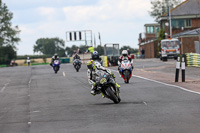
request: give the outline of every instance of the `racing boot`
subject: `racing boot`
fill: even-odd
[[[96,88],[94,84],[91,89],[91,95],[95,96],[96,94]]]
[[[120,93],[120,89],[119,91],[120,85],[117,83],[116,82],[116,87],[118,92]]]
[[[101,92],[102,98],[105,98],[104,94],[102,93]]]

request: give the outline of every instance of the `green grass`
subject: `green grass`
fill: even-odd
[[[7,67],[7,65],[0,65],[0,67]]]
[[[49,63],[32,63],[31,65],[33,66],[40,65],[49,65]]]

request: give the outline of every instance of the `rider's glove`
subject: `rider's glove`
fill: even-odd
[[[114,78],[115,78],[115,76],[112,72],[110,75]]]

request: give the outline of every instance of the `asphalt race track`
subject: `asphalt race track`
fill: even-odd
[[[115,73],[117,82],[121,85],[121,103],[117,104],[113,104],[113,102],[107,99],[103,99],[100,95],[94,96],[90,95],[90,87],[87,80],[86,70],[87,70],[84,64],[78,73],[77,73],[71,64],[62,64],[59,73],[55,74],[50,66],[38,66],[24,67],[2,68],[0,70],[0,133],[200,133],[200,95],[182,90],[178,88],[172,87],[134,77],[133,76],[129,84],[125,84],[116,72]],[[116,68],[111,68],[116,70]]]

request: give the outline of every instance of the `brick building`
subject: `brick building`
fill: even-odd
[[[183,32],[173,35],[173,38],[178,38],[181,43],[182,41],[181,46],[181,52],[182,54],[187,53],[193,52],[191,53],[196,53],[195,48],[195,42],[199,42],[200,40],[200,28],[198,28],[193,30]]]
[[[185,1],[176,7],[171,10],[171,19],[172,33],[172,37],[174,38],[178,38],[180,42],[182,42],[181,48],[181,52],[182,54],[186,53],[195,52],[195,47],[194,43],[195,41],[199,41],[199,36],[197,32],[194,31],[199,30],[198,28],[200,28],[200,0],[187,0]],[[148,58],[154,58],[158,56],[158,42],[156,38],[150,41],[149,39],[141,39],[141,37],[139,37],[139,48],[145,50],[145,57]],[[166,26],[166,22],[167,23],[169,18],[168,15],[169,14],[165,14],[161,17],[160,24],[160,28],[166,29],[165,30],[165,32],[169,34],[170,32],[170,30],[168,26]],[[151,38],[151,37],[150,35],[149,37],[147,33],[147,38]],[[190,34],[190,32],[194,33],[195,34]],[[155,47],[154,48],[154,49],[151,48]],[[147,52],[150,51],[152,52]]]
[[[173,9],[171,11],[171,15],[172,35],[174,35],[181,32],[186,31],[192,30],[200,27],[200,0],[187,0],[185,1]],[[169,27],[165,25],[166,21],[167,23],[169,18],[168,15],[169,14],[164,14],[161,18],[160,22],[161,26],[161,28],[165,29],[166,32],[169,33]]]

